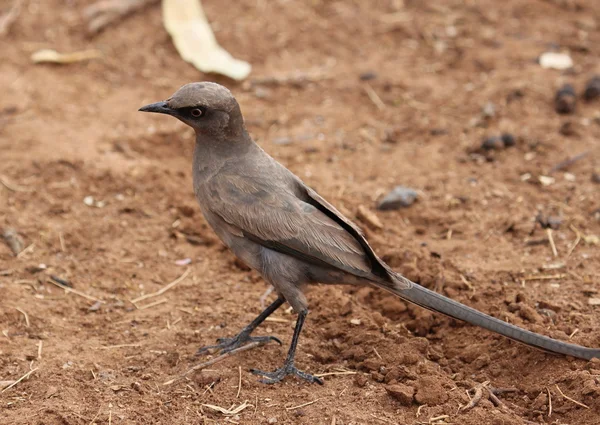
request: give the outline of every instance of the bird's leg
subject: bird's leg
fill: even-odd
[[[212,349],[216,349],[223,354],[231,351],[239,347],[247,342],[261,342],[266,343],[270,341],[275,341],[281,345],[282,343],[279,339],[273,336],[263,336],[253,337],[249,335],[268,317],[282,305],[285,301],[284,297],[279,297],[253,320],[250,324],[245,327],[235,336],[231,338],[219,338],[216,345],[206,346],[199,349],[195,355],[199,355]]]
[[[285,361],[283,367],[279,368],[272,372],[267,372],[255,369],[250,372],[265,377],[260,381],[267,384],[273,384],[282,381],[285,376],[290,375],[294,375],[309,382],[323,385],[322,379],[297,369],[294,363],[294,359],[298,341],[304,321],[308,312],[307,310],[301,310],[298,316],[291,344]]]

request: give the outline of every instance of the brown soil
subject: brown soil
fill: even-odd
[[[392,266],[418,282],[490,314],[535,331],[588,346],[600,346],[599,310],[588,302],[599,292],[600,259],[593,238],[576,242],[575,228],[585,235],[600,235],[599,185],[591,180],[599,165],[596,153],[600,132],[600,101],[578,104],[575,114],[564,116],[554,112],[554,92],[568,81],[581,93],[586,80],[598,71],[600,11],[596,0],[421,1],[239,1],[225,8],[219,0],[202,2],[223,47],[254,65],[252,77],[310,75],[309,80],[240,85],[219,77],[202,75],[179,58],[161,24],[160,7],[151,6],[92,38],[85,35],[82,1],[30,0],[0,48],[0,146],[1,152],[0,227],[16,229],[30,247],[16,259],[6,244],[0,244],[0,381],[14,380],[36,367],[28,379],[0,394],[1,424],[194,424],[201,423],[286,424],[514,424],[537,423],[597,424],[600,413],[600,364],[545,354],[492,334],[409,305],[370,288],[316,287],[309,294],[311,311],[298,349],[298,365],[316,374],[346,370],[355,374],[327,375],[322,387],[290,379],[273,387],[258,383],[250,368],[274,369],[281,364],[291,337],[294,315],[282,310],[257,333],[281,336],[285,346],[269,345],[228,359],[173,385],[162,384],[200,361],[193,352],[220,336],[231,336],[260,312],[259,299],[267,287],[256,273],[242,269],[204,223],[191,191],[192,131],[174,120],[135,112],[142,105],[165,98],[185,82],[209,79],[228,85],[240,100],[250,132],[263,147],[353,219],[360,204],[374,210],[374,200],[399,183],[422,191],[419,201],[407,210],[377,212],[384,229],[365,229],[374,247]],[[68,52],[98,47],[104,59],[65,66],[32,66],[29,54],[46,47]],[[535,60],[543,51],[568,49],[576,66],[568,72],[542,69]],[[459,412],[469,401],[466,391],[487,380],[496,388],[514,388],[498,395],[505,407],[491,403],[485,390],[477,407]],[[486,154],[475,152],[483,137],[507,131],[517,136],[517,146]],[[129,300],[158,290],[190,267],[190,276],[162,295],[139,303],[165,302],[138,310]],[[587,150],[591,152],[568,169],[553,173],[554,183],[544,186],[539,181],[556,163]],[[536,221],[538,215],[562,218],[553,236],[558,255],[554,257],[545,232]],[[48,283],[50,274],[69,280],[76,290],[105,301],[101,305]],[[246,401],[252,406],[229,418],[205,405],[238,406]],[[386,106],[382,110],[370,99],[359,74],[376,73],[368,83]],[[482,117],[482,108],[490,101],[496,106],[493,117]],[[101,204],[85,205],[88,195]],[[189,267],[175,262],[190,257]]]

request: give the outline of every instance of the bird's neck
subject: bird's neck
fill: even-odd
[[[215,135],[196,133],[196,140],[193,163],[194,184],[197,185],[208,180],[227,162],[242,157],[257,146],[247,132],[245,128],[242,127],[241,131],[237,132],[235,138],[225,134]]]

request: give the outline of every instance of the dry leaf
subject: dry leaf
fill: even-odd
[[[66,64],[79,62],[102,57],[100,50],[88,50],[70,53],[60,53],[52,49],[43,49],[31,54],[31,60],[35,63],[49,63]]]
[[[247,77],[251,69],[250,64],[234,58],[218,44],[202,8],[200,0],[162,0],[162,6],[164,26],[173,39],[174,44],[179,53],[184,60],[193,64],[196,68],[205,73],[213,72],[225,75],[236,80],[242,80]]]

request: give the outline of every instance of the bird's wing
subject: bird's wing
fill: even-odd
[[[232,173],[220,173],[207,183],[208,194],[211,199],[209,210],[221,218],[240,234],[264,246],[302,259],[311,263],[331,266],[355,275],[367,277],[372,275],[372,261],[359,241],[334,220],[314,206],[296,196],[293,191],[273,184],[266,178],[250,178]]]

